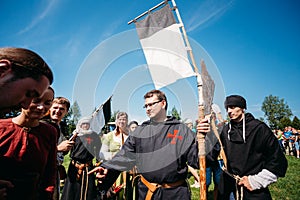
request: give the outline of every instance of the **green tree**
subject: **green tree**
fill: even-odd
[[[109,121],[110,122],[115,122],[117,113],[121,111],[118,110],[113,112]]]
[[[81,113],[80,108],[76,100],[71,107],[70,109],[71,113],[71,117],[74,123],[77,124],[81,116]]]
[[[171,116],[175,117],[178,121],[179,119],[180,121],[181,117],[180,115],[182,114],[178,112],[175,106],[174,106],[171,111]]]
[[[60,124],[61,125],[61,129],[62,133],[66,136],[69,136],[73,131],[74,129],[75,131],[76,125],[73,120],[72,117],[72,110],[70,109],[68,113],[65,115]]]
[[[62,129],[63,134],[66,136],[70,135],[76,127],[76,125],[78,122],[81,116],[80,108],[77,102],[75,101],[71,107],[70,107],[69,111],[62,120],[62,123],[60,124],[63,124]]]
[[[272,128],[270,129],[277,129],[279,128],[280,120],[284,118],[289,118],[292,116],[292,112],[288,105],[285,102],[283,98],[281,100],[278,96],[274,96],[270,95],[266,97],[265,98],[261,108],[263,112],[264,112],[270,127]]]
[[[292,121],[292,127],[293,127],[298,130],[300,130],[300,121],[298,117],[296,116],[295,115]]]
[[[281,119],[278,126],[278,129],[283,130],[284,130],[285,127],[290,126],[291,126],[291,122],[292,123],[290,119],[290,118],[285,117]]]

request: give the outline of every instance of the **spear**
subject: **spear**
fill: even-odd
[[[205,115],[207,115],[211,113],[211,107],[213,99],[214,89],[215,86],[214,82],[211,78],[206,68],[205,62],[201,59],[201,76],[198,72],[197,74],[198,92],[199,97],[198,112],[199,121],[205,118]],[[199,163],[200,171],[199,169],[200,185],[200,198],[201,200],[205,200],[207,199],[206,192],[206,161],[205,140],[205,133],[198,132],[197,135],[198,146],[199,156]]]
[[[184,25],[175,2],[175,0],[171,0],[177,16],[179,23],[183,25],[181,28],[191,61],[193,67],[197,77],[198,99],[198,121],[203,120],[206,114],[210,114],[211,107],[212,103],[215,84],[208,73],[206,66],[203,60],[201,60],[201,75],[199,74],[197,66],[194,57],[185,29]],[[205,134],[200,132],[197,133],[198,149],[199,163],[200,191],[200,200],[207,200],[206,189],[206,162],[205,139]]]

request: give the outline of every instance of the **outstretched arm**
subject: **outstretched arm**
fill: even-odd
[[[99,183],[102,183],[102,181],[105,177],[108,171],[108,170],[100,166],[96,167],[90,171],[89,170],[88,175],[95,173],[96,173],[96,178],[97,178]]]

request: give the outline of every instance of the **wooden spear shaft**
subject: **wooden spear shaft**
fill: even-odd
[[[204,108],[202,92],[202,82],[200,74],[199,75],[198,70],[190,44],[184,27],[183,22],[179,13],[175,0],[172,0],[173,7],[175,8],[175,12],[177,16],[179,23],[182,25],[181,28],[184,38],[188,51],[194,70],[197,76],[197,84],[199,100],[198,109],[199,121],[204,118]],[[201,133],[197,133],[198,148],[199,154],[199,163],[200,171],[199,169],[200,185],[200,200],[205,200],[207,199],[206,192],[206,165],[205,138],[205,134]]]
[[[206,160],[205,141],[205,134],[200,132],[197,132],[198,150],[199,164],[199,168],[200,188],[200,200],[205,200],[207,199],[206,190]],[[203,90],[202,79],[200,74],[197,74],[197,84],[199,99],[198,111],[198,115],[199,121],[205,118],[204,109],[205,109],[203,99]]]

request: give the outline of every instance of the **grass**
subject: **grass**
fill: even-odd
[[[274,184],[270,186],[270,190],[273,198],[275,200],[284,200],[282,199],[289,200],[294,200],[299,199],[300,193],[300,187],[299,189],[300,183],[300,178],[299,174],[300,170],[300,160],[293,156],[286,156],[288,161],[288,169],[285,177],[283,178],[279,178],[279,180]]]
[[[287,156],[288,163],[288,167],[286,175],[284,178],[279,178],[278,181],[270,186],[269,187],[273,200],[295,200],[299,199],[300,193],[300,178],[299,174],[300,170],[300,159],[298,159],[293,156]],[[192,192],[192,200],[199,200],[199,188],[191,188]],[[213,200],[212,192],[214,187],[210,184],[209,191],[207,198],[209,200]],[[193,183],[193,177],[189,178],[190,183]]]
[[[288,167],[286,175],[284,178],[279,178],[277,182],[273,184],[269,187],[273,200],[295,200],[299,199],[300,193],[300,178],[299,174],[300,170],[300,159],[298,159],[293,156],[287,156],[288,163]],[[192,200],[199,200],[199,188],[191,188],[192,196]],[[209,200],[213,200],[213,182],[208,189],[208,193],[207,198]],[[69,154],[65,156],[64,164],[63,164],[66,168],[67,170],[70,160]],[[191,186],[194,182],[194,180],[192,176],[189,180]]]

